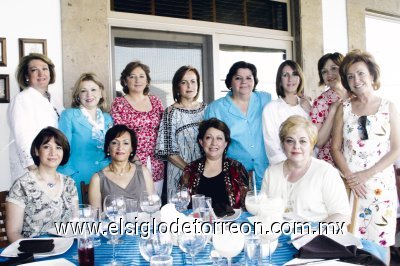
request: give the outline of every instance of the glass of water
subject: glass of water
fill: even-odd
[[[140,252],[142,256],[146,261],[150,261],[150,258],[155,255],[170,255],[172,251],[172,245],[173,247],[172,239],[169,233],[164,233],[156,232],[153,234],[150,229],[149,235],[147,238],[143,237],[140,238],[139,242],[139,246]]]

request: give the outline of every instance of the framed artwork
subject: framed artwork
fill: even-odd
[[[0,38],[0,66],[5,66],[7,65],[6,48],[6,38]]]
[[[20,59],[24,56],[28,55],[31,53],[38,53],[42,54],[47,55],[47,43],[46,39],[26,39],[20,38],[19,41]]]
[[[9,103],[10,101],[9,81],[9,75],[6,75],[0,74],[0,103]]]

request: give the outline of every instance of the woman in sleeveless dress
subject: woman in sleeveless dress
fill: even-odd
[[[397,200],[395,178],[393,164],[400,152],[399,146],[400,140],[398,115],[394,104],[375,95],[374,91],[380,88],[380,70],[373,57],[368,53],[355,50],[347,54],[340,67],[341,79],[345,88],[355,96],[338,107],[333,128],[332,149],[333,160],[343,175],[346,182],[352,191],[351,197],[358,197],[357,214],[356,218],[353,222],[356,229],[356,236],[373,241],[384,247],[388,247],[394,244],[395,236]],[[343,144],[343,154],[341,150]]]
[[[127,198],[134,198],[139,199],[142,191],[154,192],[154,187],[152,178],[148,169],[139,163],[131,162],[136,153],[137,141],[135,133],[130,129],[124,125],[116,125],[107,131],[105,138],[104,150],[107,157],[111,158],[111,163],[100,171],[93,175],[89,187],[89,203],[94,207],[102,209],[102,204],[105,197],[110,194],[121,195]]]

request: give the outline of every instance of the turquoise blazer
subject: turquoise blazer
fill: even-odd
[[[80,184],[81,180],[88,184],[93,174],[99,171],[109,164],[109,159],[106,158],[104,151],[104,139],[100,141],[92,138],[92,125],[87,120],[79,108],[70,108],[63,111],[60,116],[59,123],[59,128],[65,135],[70,143],[71,151],[69,160],[67,164],[58,168],[58,171],[63,174],[69,176],[75,180],[78,189],[79,199],[82,204],[82,198]],[[103,112],[105,127],[104,135],[108,129],[113,126],[113,121],[111,117],[108,113]]]

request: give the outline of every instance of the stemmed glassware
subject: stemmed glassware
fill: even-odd
[[[184,252],[190,254],[191,258],[191,265],[193,266],[195,261],[195,255],[205,248],[206,245],[208,240],[208,235],[203,233],[204,232],[195,232],[192,227],[193,230],[183,231],[178,234],[178,240],[179,248]]]
[[[272,225],[277,222],[283,222],[284,207],[282,198],[276,197],[278,198],[267,198],[263,199],[263,208],[259,210],[258,216],[263,226],[267,228],[272,228]],[[265,242],[268,246],[268,265],[272,265],[272,254],[276,248],[278,239],[282,232],[275,232],[271,230],[261,235],[261,243],[262,247]],[[265,254],[264,249],[262,249],[263,257]],[[274,246],[274,249],[271,247]]]
[[[245,241],[244,235],[238,232],[233,233],[229,231],[228,226],[221,225],[216,228],[216,232],[213,235],[213,246],[216,251],[222,256],[227,258],[227,266],[231,266],[231,262],[233,257],[237,256],[243,249]]]
[[[151,193],[145,191],[141,193],[140,200],[140,206],[142,211],[149,214],[150,216],[150,226],[152,223],[152,214],[158,211],[161,207],[161,200],[159,196],[155,192]]]
[[[106,217],[103,217],[109,221],[114,223],[117,228],[120,224],[120,219],[125,220],[126,210],[126,205],[124,196],[112,195],[108,195],[104,200],[103,207],[104,213]],[[118,239],[122,236],[122,232],[115,234],[111,234],[111,232],[107,232],[107,236],[109,236],[110,241],[113,246],[113,253],[112,262],[108,265],[113,266],[118,266],[122,264],[115,260],[115,245]],[[118,228],[118,232],[124,229],[122,228]]]
[[[140,252],[143,257],[146,261],[150,261],[150,258],[155,255],[170,255],[172,251],[172,245],[173,245],[171,236],[168,231],[167,233],[153,232],[149,231],[149,236],[146,238],[140,238],[139,243]]]
[[[174,204],[177,211],[182,212],[186,210],[190,202],[190,194],[187,188],[183,187],[179,189],[178,190],[174,195],[172,195],[169,201]]]

